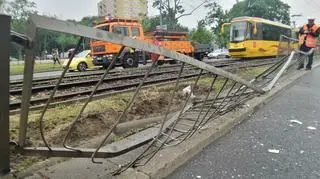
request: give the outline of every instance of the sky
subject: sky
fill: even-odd
[[[37,5],[37,10],[41,13],[47,15],[56,16],[60,19],[73,19],[80,20],[82,17],[92,15],[97,15],[97,2],[100,0],[33,0]],[[306,22],[306,17],[313,16],[319,18],[318,23],[320,23],[320,0],[282,0],[283,2],[288,3],[291,7],[291,14],[302,14],[302,17],[298,17],[291,20],[296,20],[297,25],[301,25]],[[184,17],[180,19],[180,23],[190,28],[196,27],[198,21],[204,18],[208,12],[204,7],[197,10],[193,15]],[[187,11],[187,12],[193,9],[197,5],[204,1],[202,0],[182,0],[183,4]],[[225,9],[230,9],[236,2],[236,0],[216,0]],[[152,1],[154,0],[149,0],[148,15],[153,16],[159,14],[159,11],[153,8],[152,7]]]

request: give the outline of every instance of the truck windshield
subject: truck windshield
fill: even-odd
[[[240,42],[245,40],[247,35],[247,26],[248,26],[247,22],[235,22],[237,23],[232,23],[230,31],[230,41],[233,42]]]
[[[102,30],[109,32],[110,26],[108,25],[104,25],[106,26],[100,26],[96,28]]]

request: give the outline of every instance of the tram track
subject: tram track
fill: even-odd
[[[90,94],[94,86],[98,81],[98,75],[100,72],[95,74],[95,79],[85,80],[76,80],[71,82],[67,81],[63,83],[59,86],[59,90],[57,94],[54,98],[51,107],[58,105],[71,103],[77,101],[84,101]],[[114,75],[114,73],[104,80],[103,84],[98,90],[94,97],[97,99],[114,94],[126,92],[130,92],[138,86],[139,82],[143,77],[144,72],[143,70],[132,74],[118,75]],[[144,86],[145,89],[152,86],[168,84],[172,83],[176,78],[180,64],[172,65],[150,74],[150,76]],[[34,86],[32,90],[32,97],[30,101],[30,110],[36,110],[42,108],[48,99],[50,92],[54,87],[54,84],[44,86]],[[277,60],[273,59],[274,60],[263,60],[247,62],[236,62],[215,64],[214,66],[228,70],[242,68],[262,66],[274,63]],[[12,114],[20,112],[22,89],[11,89],[10,92],[11,97],[10,108],[10,113]],[[198,75],[198,70],[189,66],[187,72],[183,74],[182,77],[185,81],[191,79]],[[81,76],[86,76],[86,74]]]

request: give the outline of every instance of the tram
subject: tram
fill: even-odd
[[[273,57],[278,55],[280,42],[280,37],[284,36],[289,38],[294,37],[295,32],[290,26],[261,18],[253,17],[240,17],[232,19],[231,23],[226,23],[222,25],[222,32],[224,32],[225,26],[230,26],[230,35],[229,52],[233,58],[248,58],[269,57]],[[292,44],[289,46],[297,48],[299,46]]]

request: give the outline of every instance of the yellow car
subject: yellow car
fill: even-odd
[[[85,50],[81,52],[77,54],[76,54],[71,63],[68,70],[71,71],[85,71],[89,69],[99,68],[101,67],[94,66],[92,62],[91,51],[89,50]],[[63,68],[65,68],[67,66],[68,60],[65,60],[63,64]]]

